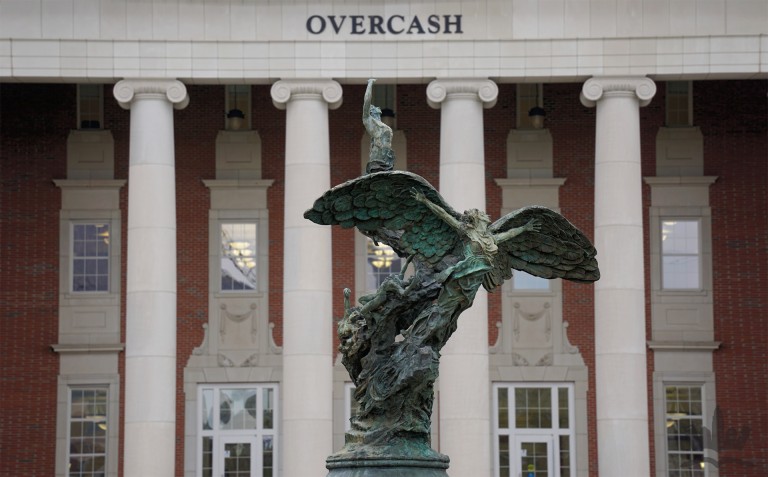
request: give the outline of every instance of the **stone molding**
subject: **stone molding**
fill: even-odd
[[[293,80],[286,79],[278,81],[271,86],[271,96],[275,107],[282,110],[286,108],[287,103],[293,99],[301,97],[309,97],[315,99],[321,99],[328,104],[329,109],[336,109],[341,106],[343,99],[343,93],[341,85],[337,82],[333,80]]]
[[[180,81],[172,79],[124,79],[115,84],[113,91],[114,96],[123,109],[129,109],[133,100],[142,96],[146,96],[159,98],[163,97],[173,104],[174,109],[183,109],[189,104],[189,97],[185,85]]]
[[[441,103],[451,96],[460,96],[479,100],[485,109],[492,108],[496,103],[499,90],[495,82],[487,79],[473,79],[437,79],[429,83],[426,91],[428,104],[435,109],[440,109]]]
[[[598,101],[604,98],[612,96],[619,96],[634,95],[638,98],[640,106],[644,106],[648,105],[656,93],[656,85],[651,79],[646,77],[616,76],[607,76],[603,77],[595,77],[591,78],[584,83],[580,96],[581,103],[587,107],[594,107]]]

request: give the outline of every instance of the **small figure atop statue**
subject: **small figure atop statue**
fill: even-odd
[[[366,168],[366,173],[369,173],[394,170],[395,156],[392,146],[393,131],[388,125],[381,121],[381,109],[371,104],[372,98],[372,89],[375,79],[369,79],[364,98],[362,122],[371,138],[369,161]]]

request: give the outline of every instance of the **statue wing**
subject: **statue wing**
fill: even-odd
[[[412,256],[436,269],[443,269],[447,264],[442,262],[444,258],[461,245],[461,240],[456,231],[421,203],[412,197],[412,188],[420,191],[432,202],[439,205],[459,221],[462,216],[454,211],[428,182],[419,176],[405,171],[387,171],[367,174],[333,187],[314,202],[313,207],[304,213],[304,218],[321,225],[339,225],[343,228],[355,227],[374,240],[389,245],[401,256]]]
[[[532,275],[548,279],[561,278],[578,282],[594,282],[600,277],[595,248],[585,235],[561,215],[545,207],[533,206],[513,211],[495,222],[489,227],[492,233],[497,234],[513,228],[522,226],[535,218],[540,224],[540,231],[527,231],[498,244],[499,250],[495,266],[485,279],[484,286],[490,290],[500,285],[506,280],[512,277],[512,269],[522,270]]]

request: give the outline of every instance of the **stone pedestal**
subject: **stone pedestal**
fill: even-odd
[[[332,456],[327,461],[328,477],[448,477],[447,470],[449,463],[447,456],[424,459],[387,457],[362,459],[358,458],[336,458]]]

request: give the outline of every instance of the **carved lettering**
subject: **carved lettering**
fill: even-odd
[[[323,33],[326,27],[326,22],[324,18],[318,15],[313,15],[308,18],[306,23],[306,27],[307,31],[313,34],[318,34]]]
[[[412,16],[407,17],[403,15],[396,14],[385,17],[378,15],[329,15],[325,16],[317,15],[310,15],[306,21],[306,29],[310,34],[317,35],[324,33],[329,23],[334,33],[339,34],[361,35],[365,34],[374,35],[384,34],[397,35],[404,34],[413,35],[436,34],[463,34],[462,25],[462,15],[443,15],[433,14],[426,17]],[[350,22],[346,21],[349,16]]]
[[[328,17],[335,32],[336,33],[338,34],[347,17],[344,15],[340,16],[341,20],[338,24],[336,21],[336,15],[332,15]]]

